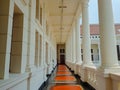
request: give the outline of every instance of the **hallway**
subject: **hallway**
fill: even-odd
[[[99,17],[98,22],[100,23],[90,23],[89,18],[89,12],[95,11],[89,7],[94,6],[94,2],[91,3],[91,0],[0,0],[0,90],[39,90],[40,87],[45,86],[44,90],[71,90],[69,89],[76,90],[82,90],[82,88],[85,90],[94,90],[90,89],[90,85],[97,90],[120,90],[120,23],[115,23],[114,20],[113,6],[113,2],[118,0],[92,0],[96,2],[97,8],[96,8],[98,12],[94,13]]]
[[[42,86],[39,90],[96,90],[90,86],[90,85],[86,83],[86,84],[81,81],[79,76],[76,76],[71,70],[68,66],[64,65],[58,65],[54,70],[52,74],[51,74],[46,82],[46,83],[43,88]]]

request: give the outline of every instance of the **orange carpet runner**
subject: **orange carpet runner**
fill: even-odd
[[[71,82],[72,83],[77,81],[75,77],[74,78],[74,74],[73,76],[72,74],[68,68],[64,65],[58,65],[57,72],[56,71],[56,76],[54,77],[54,81],[57,83],[58,82],[62,82],[62,84],[57,85],[57,84],[52,86],[51,85],[50,90],[83,90],[82,86],[80,85],[73,84],[69,84],[69,83],[64,85],[63,83],[67,82]]]
[[[72,73],[68,71],[59,71],[55,74],[60,75],[71,75]]]

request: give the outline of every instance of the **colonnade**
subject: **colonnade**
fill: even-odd
[[[103,75],[107,75],[112,72],[118,72],[120,71],[120,67],[118,63],[116,47],[116,40],[114,24],[113,16],[112,5],[112,0],[98,0],[99,15],[99,19],[100,35],[100,44],[99,49],[100,47],[99,54],[101,59],[101,63],[100,67],[98,67],[96,75],[97,80],[97,84],[104,82],[105,85],[102,90],[109,90],[107,89],[106,89],[108,85],[107,85],[109,80],[106,80],[106,77]],[[73,29],[71,29],[73,34],[71,34],[73,39],[73,40],[71,39],[72,44],[73,42],[73,48],[71,48],[73,52],[73,56],[70,62],[72,62],[76,64],[69,64],[69,61],[67,61],[67,64],[71,66],[71,67],[76,73],[77,74],[81,75],[81,79],[84,81],[88,81],[86,79],[87,76],[86,67],[92,68],[96,69],[96,68],[92,62],[91,59],[91,47],[90,32],[89,23],[88,6],[89,0],[81,0],[82,19],[82,40],[80,40],[80,29],[78,29],[80,25],[78,20],[75,19],[76,24],[75,26],[73,22]],[[83,60],[82,62],[80,55],[81,57],[81,45],[83,49]],[[100,87],[97,87],[97,90],[100,90],[101,85]],[[77,65],[79,61],[79,69]],[[76,57],[75,58],[74,53],[76,53]],[[78,68],[75,68],[72,66],[74,65],[76,65],[74,66]],[[74,45],[76,45],[76,50],[74,46]],[[75,36],[74,32],[75,34],[76,32],[76,38]],[[78,17],[80,18],[80,14]],[[78,23],[79,25],[77,25]],[[76,43],[75,41],[76,39]],[[73,59],[75,60],[72,60]]]

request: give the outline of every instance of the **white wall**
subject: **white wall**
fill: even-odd
[[[46,23],[48,20],[47,16],[48,13],[46,9],[44,0],[41,3],[41,4],[43,8],[43,16],[42,18],[43,22],[42,26],[38,20],[37,21],[35,16],[36,12],[36,0],[12,0],[5,2],[7,1],[2,0],[2,1],[4,5],[2,6],[0,7],[2,8],[5,10],[6,10],[5,8],[9,5],[8,11],[5,12],[10,13],[11,16],[7,18],[11,20],[13,18],[11,18],[13,14],[15,4],[22,12],[24,17],[23,20],[23,34],[22,39],[23,43],[21,48],[22,52],[22,59],[20,63],[19,63],[22,67],[19,69],[23,72],[17,73],[11,73],[9,72],[9,68],[10,62],[9,64],[10,59],[10,55],[5,55],[7,59],[3,58],[0,58],[6,63],[2,63],[0,66],[5,64],[5,68],[0,69],[1,71],[2,69],[4,73],[5,72],[4,76],[0,75],[0,79],[2,77],[0,80],[0,90],[38,90],[38,89],[47,78],[46,75],[48,74],[47,70],[50,66],[51,67],[49,71],[50,74],[53,68],[56,64],[56,42],[52,31],[48,27],[48,33],[46,36]],[[38,61],[39,63],[36,67],[35,62],[35,44],[37,44],[40,42],[42,42],[42,48],[36,52],[38,52],[39,55],[41,50],[41,59],[38,54]],[[52,50],[48,53],[49,60],[47,61],[51,62],[48,66],[45,60],[46,58],[45,47],[45,43],[47,42],[48,44],[48,50]],[[3,23],[7,26],[6,27],[10,26],[9,28],[5,28],[3,31],[6,29],[6,31],[12,32],[12,21],[10,24],[10,21],[6,21],[8,22]],[[35,41],[35,34],[36,30],[38,33],[38,39],[40,35],[42,39],[42,40],[37,42],[37,43]],[[8,40],[6,39],[7,42],[9,39],[9,43],[4,43],[7,44],[3,46],[9,46],[5,48],[11,48],[11,44],[10,37]],[[0,29],[2,23],[0,21]],[[55,60],[53,64],[51,60]],[[50,26],[50,24],[48,21],[48,25]],[[2,17],[0,14],[0,18]],[[4,10],[3,12],[0,13],[4,13]],[[3,77],[6,76],[6,78]],[[2,3],[0,4],[2,5]],[[17,13],[16,11],[15,13]],[[1,37],[1,33],[0,35]],[[3,39],[5,39],[4,37]],[[2,41],[1,43],[3,43]],[[19,57],[18,59],[20,59]],[[7,66],[7,70],[6,68]],[[54,66],[53,65],[54,63]],[[17,65],[16,66],[17,68]]]

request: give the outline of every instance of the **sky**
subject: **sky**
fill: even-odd
[[[99,22],[98,17],[98,0],[90,0],[89,3],[89,23],[92,24],[98,24],[99,23],[98,20]],[[114,17],[114,23],[120,23],[120,0],[112,0],[113,13]],[[81,23],[81,20],[80,21]]]

